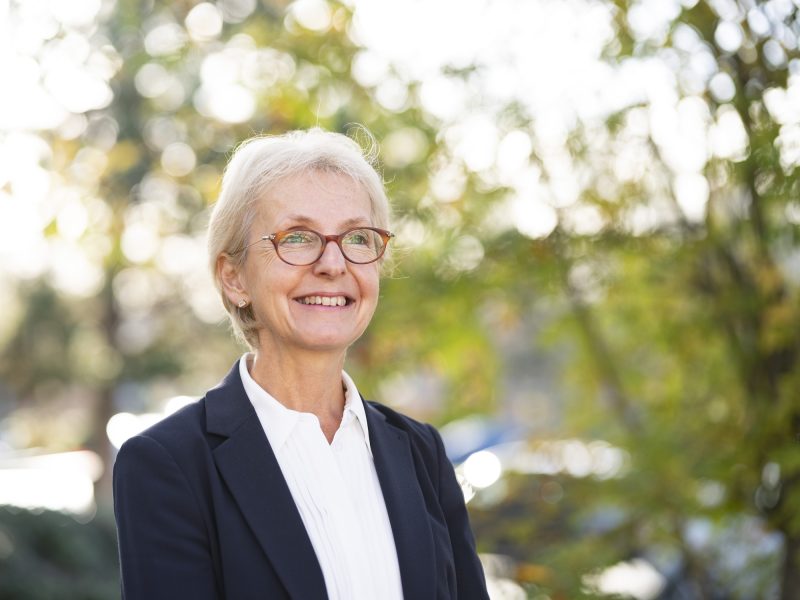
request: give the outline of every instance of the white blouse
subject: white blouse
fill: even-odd
[[[392,530],[372,456],[364,407],[354,381],[343,371],[342,380],[346,388],[344,415],[331,444],[324,437],[317,416],[288,409],[258,385],[250,376],[247,365],[249,353],[240,358],[239,366],[242,382],[273,450],[306,529],[321,567],[330,600],[390,600],[403,598],[399,566]]]

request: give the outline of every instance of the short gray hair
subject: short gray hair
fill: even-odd
[[[241,143],[234,151],[225,169],[220,195],[212,210],[208,230],[208,253],[209,265],[216,285],[236,336],[253,349],[257,342],[257,321],[250,305],[240,308],[231,302],[224,293],[217,267],[218,258],[224,254],[232,255],[242,266],[246,257],[245,247],[257,212],[257,201],[273,186],[283,179],[310,171],[319,170],[347,175],[364,188],[370,198],[373,226],[390,229],[390,209],[389,202],[377,164],[377,143],[366,128],[359,126],[355,130],[359,138],[366,142],[363,147],[351,137],[317,128],[293,131],[280,135],[256,136]]]

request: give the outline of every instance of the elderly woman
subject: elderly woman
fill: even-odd
[[[275,599],[408,600],[488,597],[462,494],[436,430],[361,397],[352,379],[343,370],[347,348],[361,336],[373,316],[379,297],[379,270],[390,240],[388,201],[380,178],[356,142],[343,135],[316,130],[252,139],[241,145],[229,163],[209,227],[209,264],[234,328],[250,348],[220,384],[196,402],[123,444],[114,468],[114,491],[124,599],[132,600]]]

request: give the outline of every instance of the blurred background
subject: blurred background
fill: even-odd
[[[129,436],[205,393],[240,355],[205,267],[205,227],[226,160],[237,143],[250,135],[318,126],[346,133],[357,122],[372,130],[380,145],[383,173],[395,208],[396,268],[383,282],[381,304],[369,331],[348,356],[348,369],[366,395],[440,427],[463,487],[494,598],[800,599],[800,87],[799,0],[215,0],[0,0],[0,516],[0,599],[103,599],[119,597],[109,481],[116,448]]]

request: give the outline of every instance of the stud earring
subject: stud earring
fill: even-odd
[[[239,309],[240,308],[244,308],[246,305],[247,307],[248,302],[246,299],[241,299],[238,304]]]

